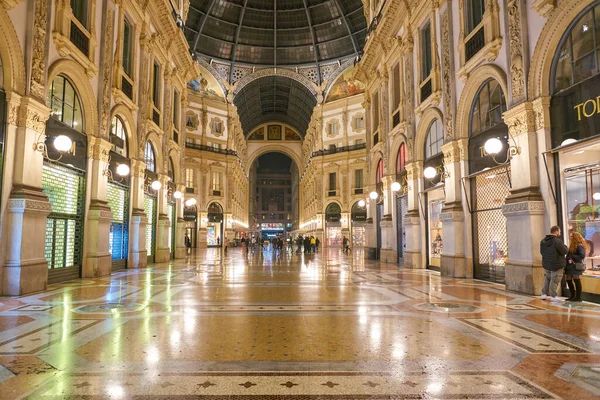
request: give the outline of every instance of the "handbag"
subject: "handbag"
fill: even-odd
[[[581,262],[577,263],[578,262],[574,263],[576,270],[579,271],[584,272],[586,269],[586,264]]]

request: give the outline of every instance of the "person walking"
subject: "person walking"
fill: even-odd
[[[225,237],[223,242],[224,248],[224,254],[227,254],[228,247],[229,241],[230,240],[226,237]]]
[[[343,252],[345,253],[349,253],[349,242],[347,238],[347,237],[344,236],[342,242],[343,248]]]
[[[545,276],[542,291],[541,299],[544,300],[550,297],[550,301],[564,301],[557,296],[557,288],[562,278],[566,262],[565,257],[568,251],[567,247],[560,238],[561,234],[561,229],[557,226],[552,226],[550,235],[547,235],[540,243],[540,252],[542,256],[542,265],[545,271]]]
[[[567,255],[565,272],[567,284],[572,295],[566,301],[581,302],[582,286],[580,277],[586,269],[584,260],[587,252],[587,245],[585,240],[581,234],[577,232],[572,232],[570,235],[569,246]]]
[[[314,236],[311,236],[310,241],[310,253],[314,254],[316,251],[316,240]]]
[[[315,240],[316,251],[318,252],[319,250],[320,241],[318,237]]]
[[[303,242],[304,248],[304,253],[309,253],[310,249],[310,239],[308,235],[304,237],[304,244]]]
[[[185,241],[186,252],[187,254],[191,254],[191,242],[190,237],[186,233],[184,243]]]

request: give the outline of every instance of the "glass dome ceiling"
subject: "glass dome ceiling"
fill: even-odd
[[[197,54],[228,63],[232,74],[236,64],[270,67],[292,67],[304,65],[316,65],[319,76],[318,81],[322,81],[319,67],[321,63],[345,58],[359,54],[364,44],[367,28],[361,0],[191,0],[189,12],[185,28],[185,34],[191,50]],[[229,82],[235,80],[230,75]]]

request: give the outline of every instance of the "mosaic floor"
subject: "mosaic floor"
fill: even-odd
[[[335,249],[311,256],[265,253],[245,255],[238,249],[231,249],[226,257],[210,248],[185,259],[140,270],[127,270],[103,279],[73,281],[50,286],[47,292],[18,298],[0,298],[0,399],[432,399],[600,399],[600,305],[582,303],[575,305],[551,303],[505,291],[502,286],[480,281],[441,278],[437,272],[405,269],[363,260],[361,252],[347,257]]]

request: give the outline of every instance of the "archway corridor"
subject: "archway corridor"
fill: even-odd
[[[46,292],[15,298],[0,299],[0,398],[59,399],[109,398],[114,399],[233,399],[276,398],[313,399],[478,398],[559,398],[566,394],[588,399],[594,397],[574,383],[546,379],[556,362],[598,363],[598,343],[585,338],[599,331],[596,320],[587,319],[585,324],[572,324],[599,310],[587,304],[578,308],[551,304],[532,297],[506,292],[500,284],[444,277],[435,271],[406,269],[365,259],[363,251],[355,249],[349,254],[330,247],[311,254],[290,247],[279,251],[269,246],[248,249],[241,247],[198,249],[183,259],[115,273],[105,278],[77,280],[51,285]],[[578,379],[589,377],[594,371],[580,367]]]

